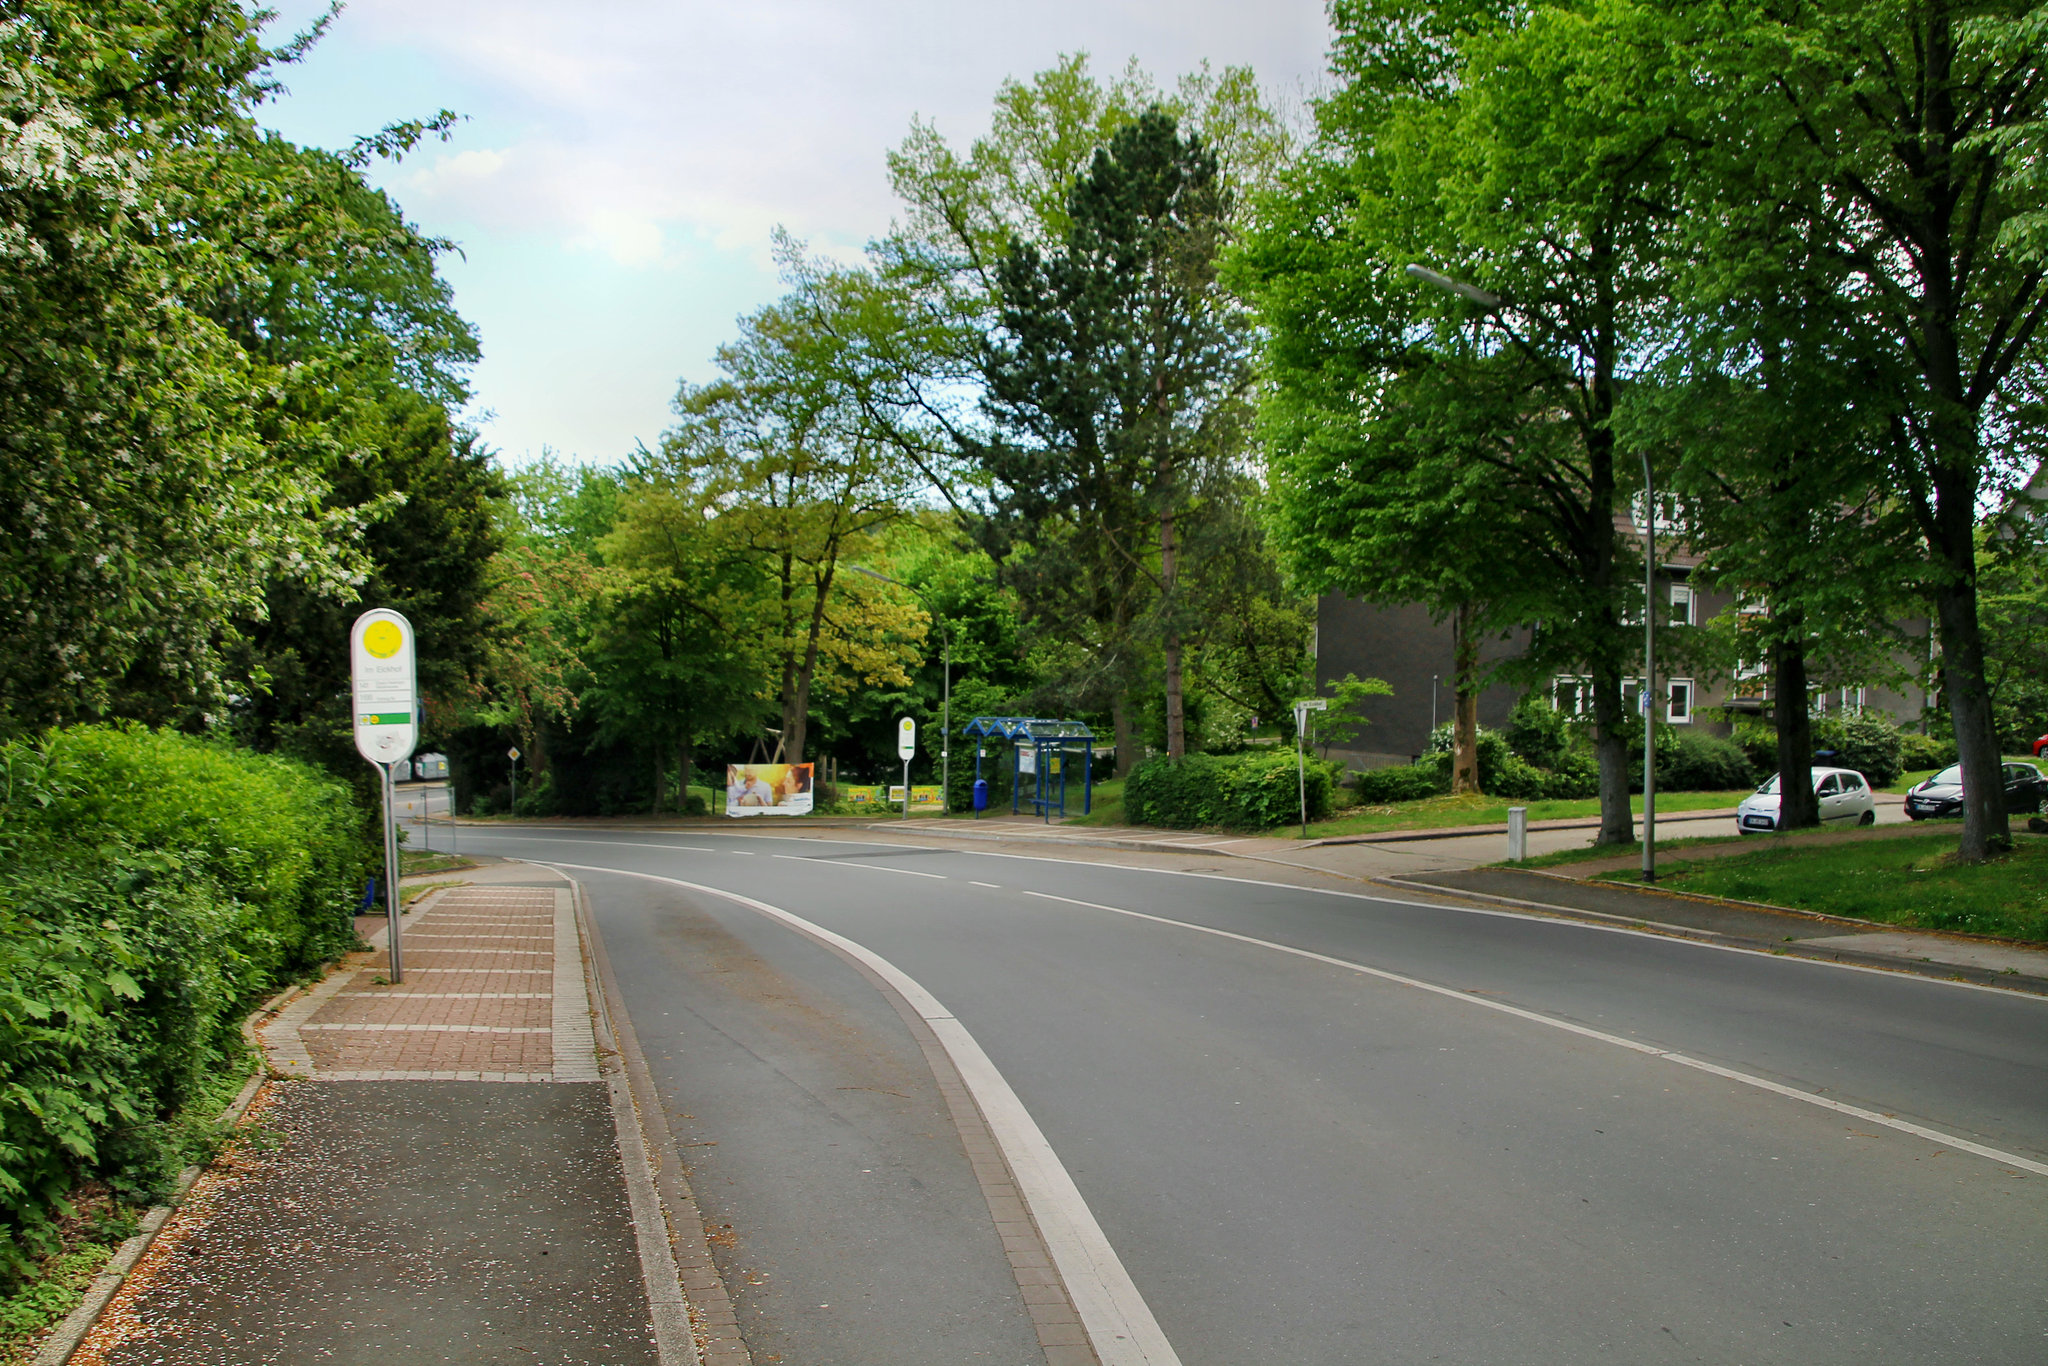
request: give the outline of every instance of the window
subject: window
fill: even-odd
[[[1691,723],[1694,698],[1694,684],[1692,679],[1675,678],[1668,681],[1667,721],[1674,723]]]
[[[1687,584],[1674,584],[1670,586],[1671,622],[1675,625],[1696,625],[1696,600],[1694,590]]]
[[[1866,689],[1859,687],[1854,688],[1844,688],[1840,690],[1840,701],[1843,711],[1862,715],[1866,702]]]
[[[1830,774],[1824,779],[1816,791],[1816,796],[1825,797],[1839,795],[1841,790],[1841,782],[1839,776]]]
[[[1842,774],[1842,784],[1845,792],[1859,792],[1864,790],[1865,786],[1863,779],[1859,774]]]
[[[1582,676],[1560,675],[1554,679],[1552,690],[1552,705],[1555,710],[1574,716],[1590,715],[1593,708],[1592,679]]]

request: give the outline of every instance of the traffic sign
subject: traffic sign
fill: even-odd
[[[351,633],[353,739],[360,754],[374,764],[387,766],[409,757],[418,741],[420,719],[417,693],[413,628],[403,615],[387,609],[375,609],[358,616]]]
[[[508,758],[515,761],[521,756],[521,752],[516,746],[508,749]]]
[[[911,718],[906,717],[899,720],[897,731],[897,750],[900,760],[909,761],[915,757],[915,744],[916,722]]]

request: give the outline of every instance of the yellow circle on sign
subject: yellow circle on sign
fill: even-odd
[[[388,658],[396,653],[403,645],[403,633],[392,621],[379,619],[366,628],[363,639],[364,647],[375,657]]]

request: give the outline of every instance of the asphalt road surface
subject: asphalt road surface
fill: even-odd
[[[1195,1366],[1249,1363],[2040,1362],[2048,1359],[2048,1300],[2039,1291],[2048,1238],[2048,1001],[1923,978],[1859,971],[1569,923],[1135,868],[744,832],[667,834],[535,828],[462,832],[463,848],[561,864],[586,885],[630,1014],[670,1109],[756,1360],[798,1364],[1045,1361],[928,1066],[895,1006],[868,975],[763,911],[677,882],[749,896],[844,937],[915,979],[971,1034],[1043,1134],[1180,1361]]]

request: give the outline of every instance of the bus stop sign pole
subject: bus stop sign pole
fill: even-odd
[[[399,886],[400,866],[395,818],[394,774],[397,765],[408,760],[418,741],[420,715],[417,692],[414,631],[406,617],[389,609],[374,609],[359,616],[351,629],[352,728],[357,751],[379,771],[383,810],[388,958],[392,983],[403,982]]]

